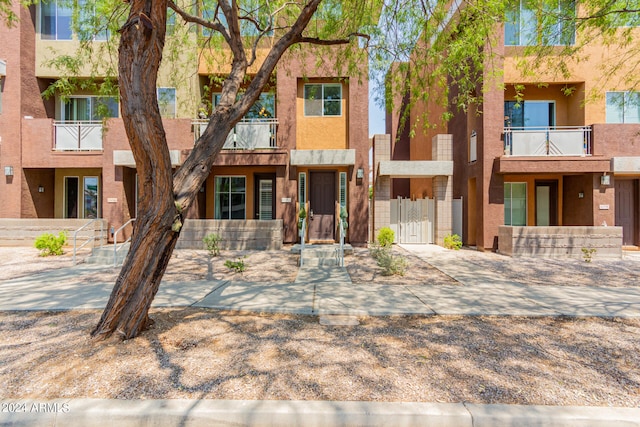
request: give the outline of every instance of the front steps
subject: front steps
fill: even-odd
[[[86,257],[85,263],[89,264],[100,265],[107,265],[114,266],[114,250],[113,245],[108,245],[110,246],[105,246],[92,249],[92,253],[87,259]],[[129,249],[130,244],[126,243],[124,247],[120,248],[117,253],[116,265],[122,265],[127,254]]]
[[[303,251],[301,244],[295,244],[290,251],[293,253],[301,254],[299,265],[312,267],[331,267],[338,266],[338,253],[341,247],[337,244],[305,244]],[[353,253],[353,247],[349,244],[344,244],[344,255],[346,256]]]

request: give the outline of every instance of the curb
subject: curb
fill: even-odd
[[[542,406],[447,403],[332,401],[259,401],[237,400],[120,400],[98,399],[57,399],[53,400],[9,400],[1,402],[0,425],[38,426],[42,425],[75,427],[79,426],[96,427],[117,425],[126,427],[144,425],[157,427],[238,426],[393,426],[492,427],[529,426],[544,427],[569,426],[573,427],[640,426],[640,408],[581,407],[577,406]]]

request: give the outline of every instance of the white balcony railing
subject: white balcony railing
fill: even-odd
[[[580,126],[578,127],[519,128],[513,127],[508,127],[504,129],[504,154],[516,156],[590,156],[592,153],[591,130],[591,126]]]
[[[55,135],[54,146],[54,150],[59,151],[94,151],[103,149],[102,138],[102,134],[103,126],[101,121],[76,121],[70,122],[67,121],[63,122],[54,122]]]
[[[276,148],[276,139],[277,119],[245,119],[238,123],[227,137],[223,149],[236,150],[247,150]],[[194,131],[196,142],[208,124],[208,120],[198,120],[194,122],[195,133]]]

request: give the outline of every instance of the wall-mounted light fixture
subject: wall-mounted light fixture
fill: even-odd
[[[579,192],[578,194],[578,198],[580,199],[584,198],[584,192]]]
[[[609,186],[611,181],[610,180],[610,175],[607,175],[605,171],[604,175],[601,176],[601,185],[604,186]]]
[[[38,192],[40,193],[44,193],[45,190],[43,185],[39,185],[38,188]]]
[[[13,171],[13,167],[11,166],[5,166],[4,168],[4,172],[5,176],[12,176],[14,175]]]
[[[364,177],[364,169],[362,168],[358,168],[356,174],[356,178],[359,179],[363,179]]]

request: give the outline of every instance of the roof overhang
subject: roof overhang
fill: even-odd
[[[631,174],[635,175],[640,174],[640,157],[613,157],[611,160],[611,171],[615,174]]]
[[[136,166],[134,157],[132,151],[128,150],[113,150],[113,160],[115,166],[123,166],[135,168]],[[170,150],[169,152],[171,160],[172,167],[176,167],[181,166],[181,155],[180,150]]]
[[[380,161],[378,165],[377,172],[377,176],[387,176],[393,178],[432,178],[436,176],[453,176],[453,161]]]
[[[513,157],[503,156],[505,157],[496,158],[498,174],[532,174],[555,173],[575,174],[590,173],[598,173],[611,172],[611,160],[609,157],[593,156],[580,157],[564,156],[529,157],[525,156]]]
[[[290,155],[290,164],[293,166],[350,166],[355,165],[356,155],[356,149],[344,149],[342,150],[291,150]]]

